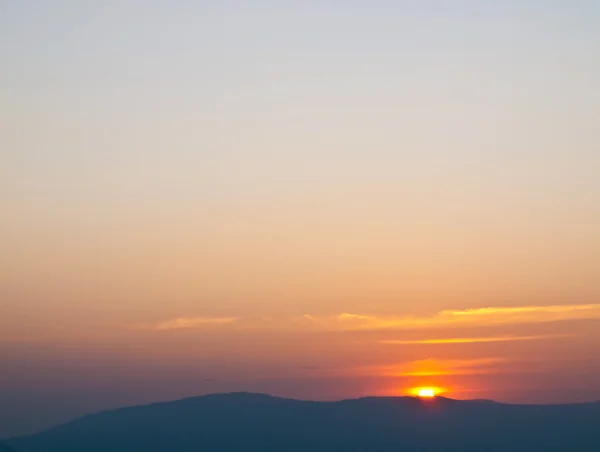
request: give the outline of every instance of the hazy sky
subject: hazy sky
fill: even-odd
[[[600,399],[600,133],[597,122],[600,117],[600,3],[591,0],[267,1],[60,0],[0,1],[0,201],[2,205],[0,252],[0,436],[31,431],[88,411],[217,391],[250,390],[304,398],[337,398],[376,394],[401,394],[413,386],[432,385],[446,388],[450,397],[484,397],[504,401],[545,403]]]

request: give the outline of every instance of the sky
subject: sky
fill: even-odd
[[[467,0],[274,1],[58,0],[20,1],[0,0],[0,204],[0,437],[32,432],[86,413],[128,405],[227,391],[259,391],[281,396],[325,400],[374,395],[402,395],[421,385],[443,388],[447,396],[524,403],[558,403],[600,400],[600,185],[599,80],[600,3],[590,0],[528,0],[499,2]]]

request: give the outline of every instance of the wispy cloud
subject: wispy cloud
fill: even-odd
[[[442,311],[443,314],[461,317],[472,316],[517,315],[538,315],[543,314],[553,316],[561,316],[566,314],[581,313],[589,313],[594,312],[600,315],[600,304],[586,304],[584,305],[564,305],[542,306],[514,307],[492,307],[469,309],[453,311]]]
[[[377,341],[381,344],[400,345],[432,344],[453,344],[476,343],[504,342],[511,341],[523,341],[570,337],[570,335],[536,335],[534,336],[503,336],[489,337],[467,338],[455,338],[433,339],[407,340],[385,340]]]
[[[479,358],[477,359],[459,359],[445,360],[429,359],[391,365],[371,367],[364,369],[368,373],[388,376],[403,377],[417,377],[436,376],[459,375],[489,374],[502,372],[502,368],[496,365],[506,363],[506,358]]]
[[[297,317],[279,318],[205,317],[181,317],[167,320],[151,326],[152,330],[172,330],[198,328],[217,325],[253,329],[305,329],[331,331],[406,330],[454,328],[520,324],[589,319],[600,319],[600,304],[579,305],[530,306],[522,307],[492,307],[458,310],[443,310],[431,315],[417,316],[372,315],[352,313],[344,313],[332,316],[303,315]],[[420,341],[414,343],[494,342],[499,341],[544,339],[540,336],[504,336],[497,338],[462,338],[424,342]]]
[[[168,320],[151,326],[150,329],[159,330],[177,330],[219,325],[228,325],[233,324],[238,321],[238,317],[181,317],[174,319]]]
[[[526,307],[494,307],[460,310],[444,310],[430,316],[413,317],[399,316],[373,316],[344,313],[334,318],[321,319],[321,323],[325,327],[333,329],[356,330],[414,329],[500,325],[526,323],[533,323],[588,319],[600,319],[600,304],[581,305],[530,306]]]

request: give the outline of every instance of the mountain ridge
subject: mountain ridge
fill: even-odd
[[[372,396],[334,401],[315,401],[284,398],[260,393],[236,392],[213,394],[104,411],[84,416],[36,434],[8,440],[9,445],[23,452],[119,452],[214,451],[227,452],[237,450],[285,452],[367,450],[375,452],[401,449],[406,452],[427,450],[468,451],[485,450],[489,451],[522,450],[558,451],[563,450],[600,451],[600,435],[596,427],[600,422],[600,402],[554,405],[529,405],[507,404],[484,400],[457,400],[439,396],[429,400],[411,396],[385,397]],[[526,449],[518,449],[522,443]]]
[[[2,441],[0,441],[0,452],[17,452],[14,448],[10,447],[7,445]]]

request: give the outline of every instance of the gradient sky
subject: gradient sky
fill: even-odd
[[[56,0],[0,1],[0,201],[3,206],[0,247],[0,436],[33,431],[90,411],[219,391],[247,390],[316,400],[405,392],[413,386],[432,385],[446,388],[450,397],[538,403],[600,400],[600,131],[600,26],[600,2],[589,0],[271,1]]]

